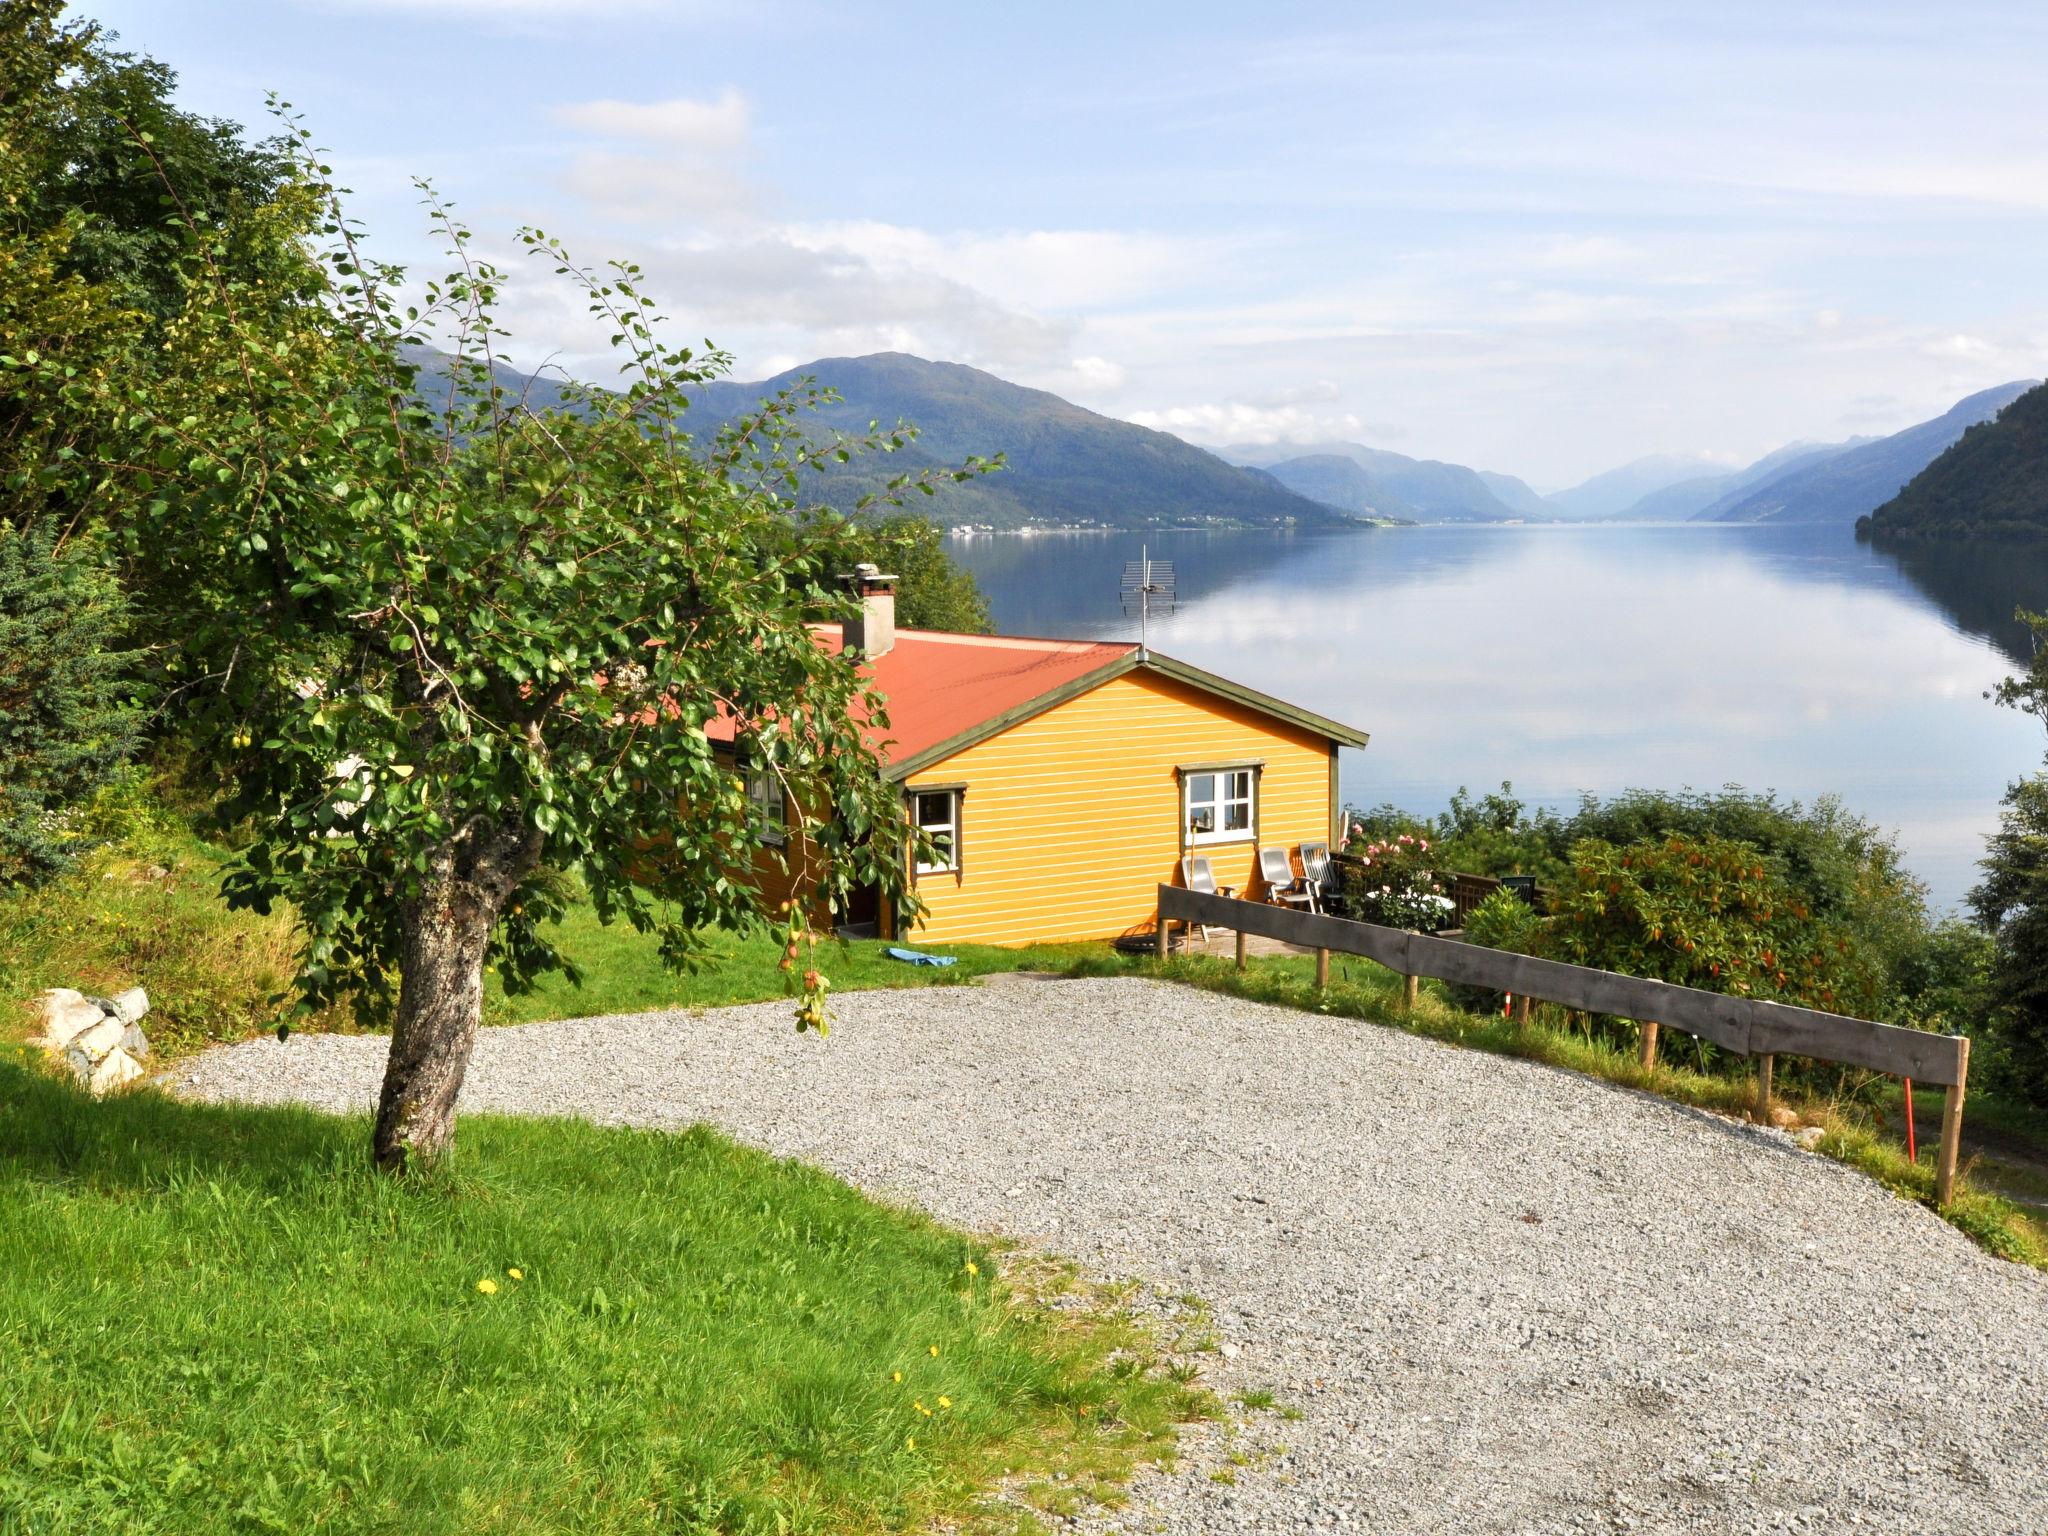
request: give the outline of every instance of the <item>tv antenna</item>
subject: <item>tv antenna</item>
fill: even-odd
[[[1135,606],[1140,618],[1139,660],[1146,658],[1150,610],[1156,605],[1170,614],[1177,605],[1176,581],[1172,561],[1150,561],[1148,546],[1141,546],[1140,560],[1126,562],[1120,587],[1121,608],[1127,617]]]

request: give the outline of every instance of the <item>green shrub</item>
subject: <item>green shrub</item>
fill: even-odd
[[[1842,1013],[1867,1012],[1876,1002],[1874,979],[1845,928],[1821,920],[1801,894],[1767,867],[1753,846],[1717,837],[1672,836],[1619,847],[1590,840],[1574,846],[1572,869],[1558,890],[1549,946],[1558,959],[1725,993],[1771,998]]]
[[[138,723],[126,677],[129,655],[121,646],[129,613],[119,588],[91,545],[80,540],[58,544],[46,528],[24,531],[0,520],[0,886],[40,884],[71,865],[82,839],[80,811],[93,792],[122,769],[136,743]]]
[[[1505,889],[1496,889],[1466,915],[1462,936],[1467,943],[1518,954],[1538,954],[1544,942],[1545,922],[1521,896]],[[1492,989],[1449,983],[1446,988],[1456,1005],[1475,1012],[1492,1013],[1499,1009],[1503,995]]]
[[[1514,953],[1536,954],[1542,941],[1544,923],[1528,902],[1509,890],[1496,889],[1468,914],[1464,924],[1464,937],[1467,942]]]
[[[1454,908],[1437,874],[1429,841],[1403,832],[1386,842],[1352,839],[1345,849],[1358,863],[1340,865],[1340,893],[1345,913],[1356,921],[1432,933],[1448,923]]]
[[[1418,818],[1387,803],[1371,810],[1347,810],[1352,842],[1390,842],[1405,834],[1432,844],[1440,870],[1492,876],[1524,873],[1551,884],[1564,872],[1564,853],[1571,841],[1560,818],[1543,808],[1532,811],[1513,795],[1511,783],[1502,783],[1500,790],[1475,798],[1463,787],[1453,794],[1448,809],[1439,816]]]

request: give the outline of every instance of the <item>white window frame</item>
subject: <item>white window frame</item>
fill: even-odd
[[[913,876],[918,877],[929,875],[959,874],[962,865],[961,832],[961,810],[962,790],[957,787],[910,789],[912,825],[927,839],[934,833],[943,832],[948,838],[948,852],[943,863],[927,863],[921,852],[913,852]],[[925,824],[920,803],[926,798],[943,798],[948,802],[946,822]]]
[[[787,840],[787,810],[780,777],[770,768],[747,769],[744,776],[744,788],[754,829],[764,842],[773,846],[784,846]]]
[[[1255,764],[1183,771],[1180,789],[1182,827],[1189,846],[1255,842],[1257,834],[1257,804],[1260,775]],[[1240,828],[1226,827],[1228,806],[1243,806],[1245,825]],[[1193,794],[1198,780],[1208,779],[1212,785],[1210,797],[1198,801]],[[1211,830],[1201,832],[1195,826],[1198,809],[1209,810]],[[1243,794],[1228,793],[1227,784],[1232,779],[1243,780]]]

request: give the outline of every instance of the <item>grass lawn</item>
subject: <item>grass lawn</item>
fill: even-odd
[[[367,1122],[289,1110],[202,1108],[143,1092],[100,1103],[14,1060],[0,1060],[0,1529],[11,1533],[212,1532],[865,1532],[969,1514],[1007,1470],[1059,1505],[1170,1449],[1172,1423],[1210,1407],[1203,1394],[1160,1370],[1149,1338],[1100,1296],[1028,1299],[1047,1278],[1019,1257],[1022,1287],[1004,1274],[1005,1256],[921,1217],[879,1206],[822,1173],[746,1150],[707,1130],[672,1136],[571,1123],[466,1117],[452,1174],[402,1183],[366,1170]]]
[[[704,960],[698,970],[677,974],[663,968],[653,939],[622,925],[603,926],[588,907],[573,911],[551,937],[584,971],[583,985],[574,987],[558,975],[546,978],[530,993],[508,998],[494,976],[487,985],[486,1023],[512,1023],[681,1007],[711,1007],[783,997],[786,977],[779,967],[781,948],[771,935],[706,934]],[[837,992],[865,988],[960,984],[990,972],[1036,969],[1063,971],[1098,964],[1128,969],[1104,944],[1038,945],[1016,948],[975,945],[926,946],[910,939],[905,946],[955,958],[952,967],[917,966],[890,958],[883,942],[821,941],[812,960]]]
[[[267,917],[228,910],[217,894],[227,852],[196,837],[174,816],[147,805],[116,843],[86,859],[78,871],[35,892],[0,896],[0,1039],[30,1032],[26,1004],[45,988],[67,986],[104,995],[143,982],[153,1004],[145,1027],[159,1054],[172,1057],[273,1029],[282,1013],[272,1000],[294,973],[294,935],[286,912]],[[622,925],[604,926],[586,906],[570,913],[556,939],[585,972],[580,988],[554,975],[526,994],[508,998],[493,976],[487,988],[486,1023],[514,1023],[676,1007],[710,1007],[784,997],[779,948],[767,935],[707,934],[704,960],[695,971],[675,975],[662,966],[653,940]],[[1127,968],[1104,944],[1004,947],[965,945],[937,949],[957,960],[951,967],[919,967],[888,958],[881,942],[820,943],[814,960],[835,989],[959,984],[995,970]],[[299,1026],[345,1030],[354,1026],[343,1009]]]

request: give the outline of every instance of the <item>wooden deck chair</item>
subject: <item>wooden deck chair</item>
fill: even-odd
[[[1283,846],[1271,846],[1258,849],[1260,876],[1266,888],[1267,901],[1276,904],[1314,910],[1313,898],[1302,879],[1296,875],[1287,849]]]

